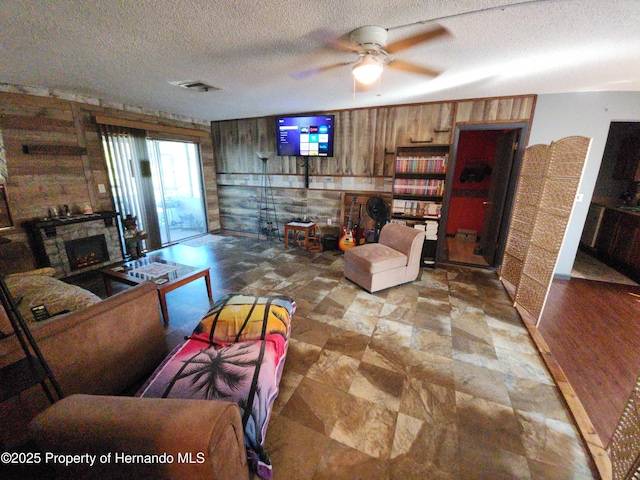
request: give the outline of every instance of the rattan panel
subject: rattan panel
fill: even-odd
[[[516,291],[515,302],[524,308],[536,318],[539,318],[541,313],[543,304],[547,294],[548,289],[548,285],[540,283],[527,274],[524,268]]]
[[[629,478],[637,478],[633,475],[632,470],[635,465],[635,475],[637,476],[640,471],[638,464],[640,460],[640,376],[639,376],[629,399],[624,409],[619,422],[615,430],[608,448],[608,453],[612,464],[613,480],[621,480]]]
[[[557,257],[557,252],[552,252],[542,247],[537,245],[532,242],[529,247],[524,264],[524,269],[530,277],[542,284],[547,284],[551,281]]]
[[[526,255],[527,250],[529,245],[530,237],[530,230],[529,232],[522,230],[512,230],[507,240],[506,245],[506,249],[509,254],[523,261]]]
[[[571,137],[567,137],[559,141],[551,143],[551,157],[547,175],[551,177],[569,177],[580,178],[588,151],[590,143],[590,139],[585,137],[575,136]]]
[[[510,229],[506,241],[501,270],[501,276],[517,287],[520,280],[522,269],[535,219],[538,204],[543,191],[544,184],[543,182],[549,159],[549,145],[536,145],[525,148],[518,185],[515,196]]]
[[[510,282],[514,285],[516,285],[519,283],[523,265],[523,260],[509,254],[505,254],[504,257],[500,272],[502,277]]]
[[[559,251],[565,234],[568,218],[540,211],[537,216],[536,221],[531,236],[530,242],[543,247],[551,253],[556,255]]]
[[[522,202],[520,202],[514,206],[513,213],[512,224],[518,228],[524,230],[532,231],[533,226],[535,221],[535,217],[537,213],[537,205],[533,205]]]
[[[544,178],[535,176],[529,176],[519,178],[519,184],[517,194],[517,202],[532,205],[538,205],[543,192],[544,182]]]
[[[564,216],[568,218],[571,212],[579,183],[579,177],[569,178],[547,177],[540,203],[540,209],[545,212],[552,213],[559,216]]]
[[[543,177],[547,171],[549,159],[549,145],[537,144],[526,148],[520,173],[521,177],[526,176]]]

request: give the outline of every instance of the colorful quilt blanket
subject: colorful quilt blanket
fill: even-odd
[[[281,296],[253,296],[230,294],[218,300],[200,322],[190,337],[175,348],[149,379],[137,395],[145,397],[170,398],[218,399],[235,402],[239,405],[245,431],[245,441],[254,471],[260,478],[267,479],[272,477],[271,463],[264,447],[265,436],[273,403],[277,397],[290,333],[290,322],[296,306],[292,298]]]

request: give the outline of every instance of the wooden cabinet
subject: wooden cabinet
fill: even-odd
[[[395,152],[398,147],[440,145],[450,145],[453,124],[454,104],[450,102],[443,103],[388,107],[384,108],[384,115],[386,115],[386,124],[385,147],[386,153]]]
[[[640,136],[629,136],[622,140],[619,148],[614,169],[613,175],[613,179],[633,181],[640,181]]]
[[[640,226],[634,230],[632,244],[633,246],[630,251],[628,259],[629,263],[634,270],[637,274],[637,276],[640,276]]]
[[[636,280],[640,279],[640,215],[606,208],[596,243],[597,252],[605,262],[618,270]]]
[[[598,253],[607,257],[611,257],[616,245],[616,239],[617,227],[620,213],[610,209],[606,209],[604,213],[598,235],[596,241],[596,248]]]

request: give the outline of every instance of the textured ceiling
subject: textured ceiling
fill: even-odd
[[[320,0],[154,0],[51,0],[35,1],[1,0],[0,5],[0,82],[66,90],[128,105],[177,114],[203,120],[211,120],[488,96],[593,91],[640,91],[640,0],[557,0],[535,1],[511,0]],[[350,65],[299,80],[290,76],[307,69],[355,60],[356,54],[329,49],[326,40],[345,36],[360,25],[377,25],[389,29],[389,43],[428,29],[433,19],[450,31],[452,35],[402,51],[396,57],[443,72],[434,78],[386,69],[378,87],[354,93]],[[198,80],[222,89],[201,93],[174,86],[168,82]]]

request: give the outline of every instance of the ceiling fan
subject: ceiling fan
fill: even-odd
[[[349,35],[349,41],[333,40],[329,42],[329,46],[340,51],[354,52],[359,56],[355,61],[343,62],[304,71],[292,75],[293,78],[300,79],[348,65],[353,65],[352,72],[356,80],[361,83],[367,85],[377,80],[385,67],[428,76],[437,76],[440,72],[429,68],[395,58],[395,54],[418,44],[450,35],[449,31],[443,27],[437,26],[419,34],[387,44],[387,29],[377,26],[363,26],[352,31]]]

